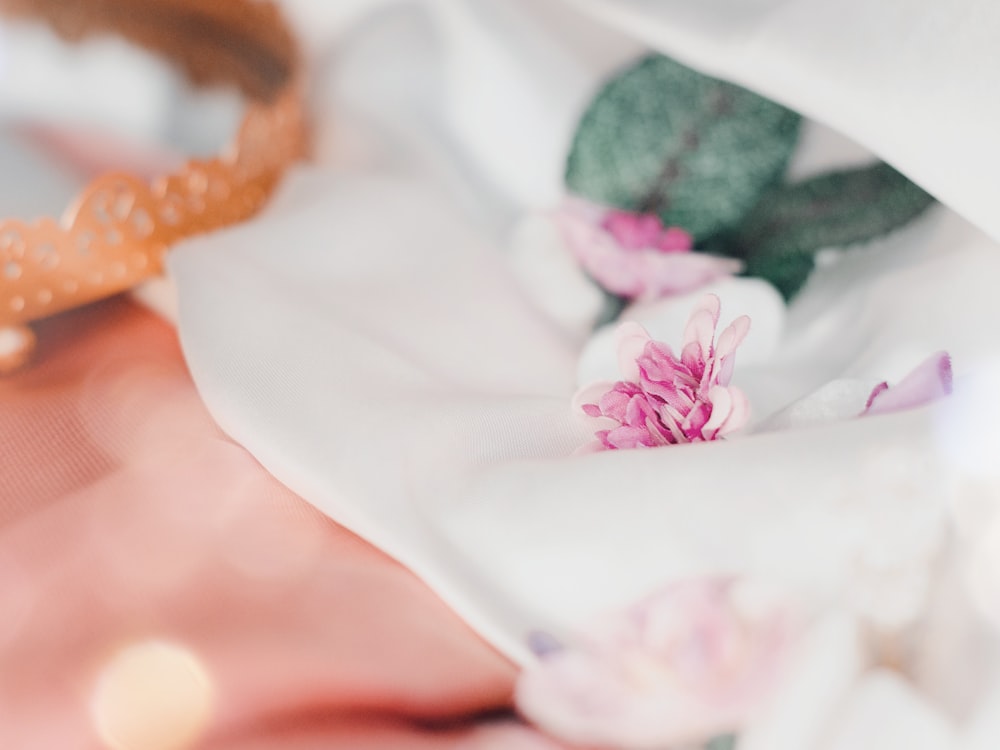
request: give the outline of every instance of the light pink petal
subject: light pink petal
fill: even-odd
[[[629,407],[633,400],[633,395],[621,390],[616,387],[602,396],[599,405],[601,411],[605,416],[609,417],[619,423],[630,423],[627,416]]]
[[[731,276],[742,270],[743,265],[741,261],[697,252],[647,252],[635,255],[636,272],[643,277],[643,288],[637,299],[644,301],[650,301],[674,294],[691,292],[725,276]]]
[[[728,388],[717,386],[711,389],[708,394],[708,399],[711,404],[711,416],[701,429],[703,438],[707,440],[713,440],[721,428],[727,421],[733,412],[733,399]]]
[[[609,431],[606,438],[608,444],[617,449],[631,449],[639,447],[649,447],[650,443],[650,436],[648,431],[644,426],[640,427],[630,426],[622,426]]]
[[[718,430],[717,437],[723,437],[731,433],[739,430],[746,426],[750,419],[751,413],[751,409],[749,400],[746,395],[740,388],[729,387],[726,389],[729,394],[731,399],[731,408],[729,416]]]
[[[672,436],[671,431],[661,424],[655,416],[646,418],[646,428],[649,435],[649,442],[650,446],[663,446],[673,444],[677,438]]]
[[[573,207],[555,212],[553,218],[573,256],[585,271],[604,288],[614,293],[632,298],[640,294],[644,287],[643,279],[629,265],[627,256],[632,253],[625,252],[612,236],[599,225],[589,214],[589,209]]]
[[[630,398],[625,411],[624,423],[633,426],[646,425],[648,420],[651,416],[655,416],[655,411],[646,397],[640,396]]]
[[[719,337],[714,354],[712,365],[704,374],[701,383],[703,390],[717,384],[727,386],[731,380],[735,365],[735,351],[745,339],[749,331],[751,323],[750,318],[744,315],[734,320],[722,333]]]
[[[690,411],[682,427],[687,441],[692,442],[702,440],[707,431],[705,428],[711,418],[713,411],[713,405],[706,402],[700,402]]]
[[[645,328],[636,322],[627,322],[620,325],[616,332],[616,346],[618,357],[619,370],[624,380],[636,382],[640,379],[640,372],[637,361],[644,351],[651,339]]]
[[[642,386],[644,391],[660,399],[666,404],[676,409],[685,410],[689,409],[693,405],[691,400],[685,396],[674,382],[668,381],[652,381],[644,377],[642,380]]]
[[[717,357],[727,357],[733,353],[745,339],[751,327],[751,322],[749,316],[743,315],[733,320],[730,324],[719,336],[715,353]]]
[[[867,406],[863,414],[884,414],[919,407],[950,394],[952,390],[952,370],[950,356],[945,352],[938,352],[927,359],[894,386],[887,386],[883,383],[876,386],[871,395]]]
[[[671,351],[666,345],[659,342],[650,341],[643,351],[642,355],[638,357],[637,363],[644,381],[649,380],[670,383],[675,382],[680,379],[690,379],[690,373],[679,361],[675,359]]]
[[[572,396],[571,407],[574,412],[582,411],[585,405],[592,404],[599,404],[602,396],[614,388],[614,383],[609,381],[603,381],[594,383],[581,388]]]
[[[721,307],[720,299],[715,294],[706,294],[699,301],[692,313],[683,335],[682,346],[685,350],[690,343],[695,342],[699,344],[704,352],[708,352],[711,348],[720,315]]]

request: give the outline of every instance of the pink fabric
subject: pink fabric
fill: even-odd
[[[43,324],[38,362],[32,369],[0,382],[0,585],[4,613],[0,621],[0,747],[23,750],[98,747],[87,704],[98,669],[119,646],[151,637],[182,643],[201,659],[218,688],[218,707],[203,747],[232,749],[521,748],[539,750],[553,746],[512,720],[475,722],[476,715],[503,715],[510,705],[515,669],[469,630],[406,570],[324,517],[271,478],[246,452],[221,435],[202,407],[184,366],[171,328],[124,300],[114,300]]]

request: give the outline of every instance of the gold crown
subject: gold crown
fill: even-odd
[[[125,291],[162,271],[165,251],[179,240],[245,220],[258,211],[276,187],[286,168],[305,153],[307,143],[298,52],[293,37],[272,3],[239,0],[0,0],[0,14],[46,20],[62,36],[71,40],[110,30],[177,61],[195,83],[229,82],[237,84],[249,98],[248,110],[233,144],[216,158],[190,161],[179,170],[148,182],[124,173],[106,174],[90,184],[59,219],[44,218],[31,222],[14,219],[0,220],[0,341],[16,342],[0,355],[0,373],[18,368],[28,360],[35,341],[27,323]]]

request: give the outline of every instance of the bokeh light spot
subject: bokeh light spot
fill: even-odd
[[[92,721],[102,742],[111,750],[184,750],[192,747],[202,736],[212,716],[214,703],[214,687],[205,665],[191,650],[180,645],[158,640],[150,640],[131,645],[117,652],[103,668],[96,681],[91,704]]]

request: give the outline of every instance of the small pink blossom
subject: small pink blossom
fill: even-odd
[[[612,209],[607,212],[600,226],[612,236],[622,248],[629,250],[641,250],[654,249],[664,253],[675,252],[687,252],[693,249],[693,239],[689,233],[677,227],[664,228],[660,218],[653,214],[639,214],[621,210]]]
[[[893,387],[886,382],[882,382],[873,389],[862,415],[883,414],[915,408],[921,406],[948,395],[952,392],[953,379],[950,355],[945,352],[938,352],[924,361]]]
[[[596,442],[588,447],[598,450],[648,447],[715,440],[743,427],[749,419],[749,403],[742,391],[729,385],[734,367],[736,350],[747,334],[751,322],[747,316],[736,318],[715,341],[720,312],[720,300],[714,295],[705,295],[694,310],[685,328],[680,358],[676,357],[667,345],[653,340],[642,326],[631,322],[620,325],[617,333],[619,369],[624,379],[615,383],[598,383],[580,391],[575,400],[586,415],[603,421],[609,427],[595,432]]]
[[[788,613],[772,603],[755,602],[753,607],[739,597],[740,585],[729,579],[705,579],[673,584],[614,617],[601,631],[586,636],[579,647],[549,649],[540,654],[539,662],[522,673],[516,692],[517,705],[525,717],[556,737],[574,743],[640,750],[690,746],[739,729],[776,683],[790,634]]]
[[[742,267],[741,261],[692,252],[693,241],[689,233],[677,227],[664,227],[658,216],[609,209],[578,200],[570,200],[556,214],[556,219],[574,256],[588,274],[606,290],[625,298],[649,301],[669,295],[692,291],[722,277],[738,273]]]

